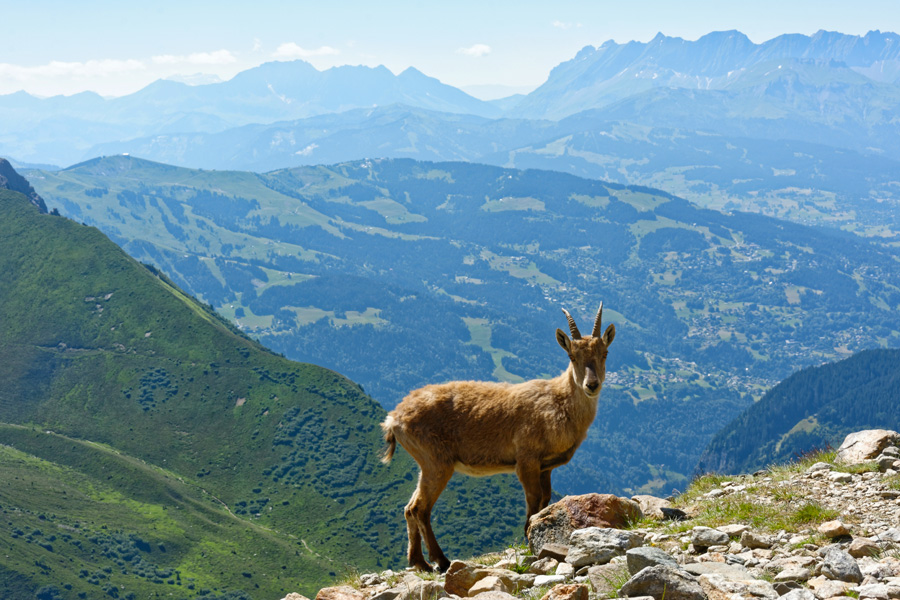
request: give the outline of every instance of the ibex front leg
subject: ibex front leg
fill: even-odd
[[[542,490],[542,476],[540,460],[530,459],[517,459],[516,468],[516,474],[524,490],[527,508],[525,526],[525,533],[527,537],[530,518],[540,510],[543,495]]]

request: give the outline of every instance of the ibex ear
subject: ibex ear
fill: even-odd
[[[556,329],[556,338],[560,346],[571,356],[571,341],[567,335],[560,329]]]
[[[602,338],[606,346],[609,346],[612,342],[614,338],[616,333],[614,324],[610,324],[602,336]]]

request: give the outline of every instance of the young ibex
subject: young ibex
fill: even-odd
[[[611,324],[601,336],[602,302],[590,336],[582,337],[572,316],[564,309],[573,339],[557,328],[556,338],[571,360],[564,373],[551,380],[534,380],[516,384],[463,381],[427,386],[412,392],[388,415],[382,425],[387,446],[382,462],[390,462],[398,441],[418,463],[420,471],[417,487],[405,509],[409,540],[408,559],[411,567],[430,571],[432,567],[424,558],[422,544],[423,537],[431,559],[437,562],[437,569],[445,572],[450,563],[437,543],[431,524],[431,510],[455,470],[474,477],[514,471],[523,486],[527,505],[526,534],[531,516],[548,505],[551,495],[551,470],[568,462],[584,439],[597,411],[598,399],[604,379],[607,351],[615,336],[615,327]]]

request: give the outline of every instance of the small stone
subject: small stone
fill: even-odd
[[[851,583],[833,580],[829,580],[823,577],[813,579],[809,580],[809,586],[813,589],[816,596],[824,600],[840,596],[844,596],[848,590],[852,587]]]
[[[475,596],[482,592],[495,591],[500,591],[508,593],[512,592],[512,591],[503,580],[496,576],[487,576],[476,582],[468,591],[467,596]]]
[[[880,472],[884,472],[890,469],[894,469],[896,464],[898,460],[897,457],[885,455],[882,454],[874,460],[876,463]]]
[[[558,561],[564,561],[570,548],[566,545],[555,543],[545,543],[538,554],[538,559],[548,558],[552,558]]]
[[[632,500],[638,503],[644,515],[653,519],[662,520],[666,518],[662,510],[664,508],[672,508],[670,501],[650,495],[636,495],[631,497]]]
[[[398,586],[401,593],[397,596],[397,600],[435,600],[446,597],[449,595],[441,584],[437,581],[419,579],[419,580],[408,585],[404,585]]]
[[[879,553],[880,549],[879,545],[873,540],[863,537],[858,537],[853,539],[848,549],[848,553],[855,558],[871,557]]]
[[[331,587],[322,588],[318,593],[315,600],[366,600],[366,593],[349,586],[335,586]]]
[[[661,508],[660,510],[662,513],[665,520],[680,521],[686,520],[688,518],[686,513],[683,510],[675,508]]]
[[[819,471],[829,471],[833,469],[833,465],[823,462],[816,462],[806,470],[806,473],[813,473]]]
[[[818,532],[830,538],[832,538],[849,535],[850,531],[845,524],[837,520],[833,520],[821,524],[817,529]]]
[[[717,529],[701,526],[693,527],[691,534],[691,542],[695,547],[706,548],[713,546],[727,544],[729,541],[729,535]]]
[[[288,594],[283,598],[280,600],[309,600],[308,598],[300,594],[295,592],[292,592]]]
[[[540,559],[532,563],[529,567],[528,571],[537,575],[544,575],[555,572],[555,571],[560,562],[556,559],[548,557]]]
[[[816,596],[810,590],[801,587],[801,588],[791,590],[785,594],[786,595],[781,596],[782,600],[817,600]]]
[[[543,596],[541,600],[588,600],[589,596],[588,586],[579,584],[561,584],[553,587],[548,593]]]
[[[508,593],[500,591],[486,591],[488,592],[483,592],[475,596],[479,600],[518,600],[516,597]]]
[[[733,581],[741,581],[753,578],[751,572],[743,566],[719,562],[706,562],[702,563],[691,563],[683,565],[682,568],[689,573],[697,576],[708,575],[718,575]]]
[[[774,600],[778,599],[778,594],[770,583],[747,576],[744,580],[731,579],[720,574],[705,574],[700,576],[699,583],[709,600],[765,599]]]
[[[877,584],[861,585],[851,589],[858,593],[860,599],[887,600],[898,597],[898,593],[900,590],[897,586],[889,586],[885,584]],[[895,595],[891,596],[892,590]],[[893,590],[889,589],[892,587],[896,588]]]
[[[539,575],[536,577],[534,582],[535,586],[543,586],[555,584],[559,583],[563,583],[566,579],[563,575],[555,574],[553,575]]]
[[[771,537],[753,532],[748,530],[741,534],[741,542],[742,546],[751,549],[770,549],[774,542]]]
[[[606,563],[616,556],[624,555],[627,550],[638,546],[643,543],[642,537],[634,532],[608,528],[591,527],[577,530],[572,533],[570,539],[570,549],[565,561],[577,568],[585,565]]]
[[[666,565],[675,568],[679,568],[678,562],[668,553],[656,547],[646,546],[630,549],[626,553],[626,561],[629,573],[633,575],[646,567],[658,565]]]
[[[741,536],[744,531],[748,531],[750,527],[744,524],[730,524],[728,525],[720,526],[716,528],[731,537],[737,537]]]
[[[828,479],[834,482],[839,483],[850,483],[852,480],[852,476],[850,473],[838,472],[833,472],[828,475]]]
[[[630,578],[621,588],[618,592],[623,596],[651,596],[656,600],[706,600],[706,597],[699,583],[690,575],[683,571],[661,565],[646,568]]]
[[[575,567],[568,563],[564,562],[560,562],[556,567],[555,574],[561,576],[565,578],[571,578],[575,576]]]
[[[801,567],[789,567],[778,573],[774,578],[776,582],[796,581],[801,582],[809,580],[812,575],[809,569]]]

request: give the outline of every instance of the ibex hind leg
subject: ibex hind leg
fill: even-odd
[[[446,557],[438,544],[431,525],[431,514],[433,506],[451,478],[453,471],[452,467],[441,469],[430,468],[421,470],[417,487],[405,511],[407,521],[410,544],[408,554],[409,563],[413,568],[430,571],[433,567],[425,561],[422,551],[422,544],[423,538],[428,550],[429,557],[437,563],[437,570],[443,572],[449,568],[450,562]]]

